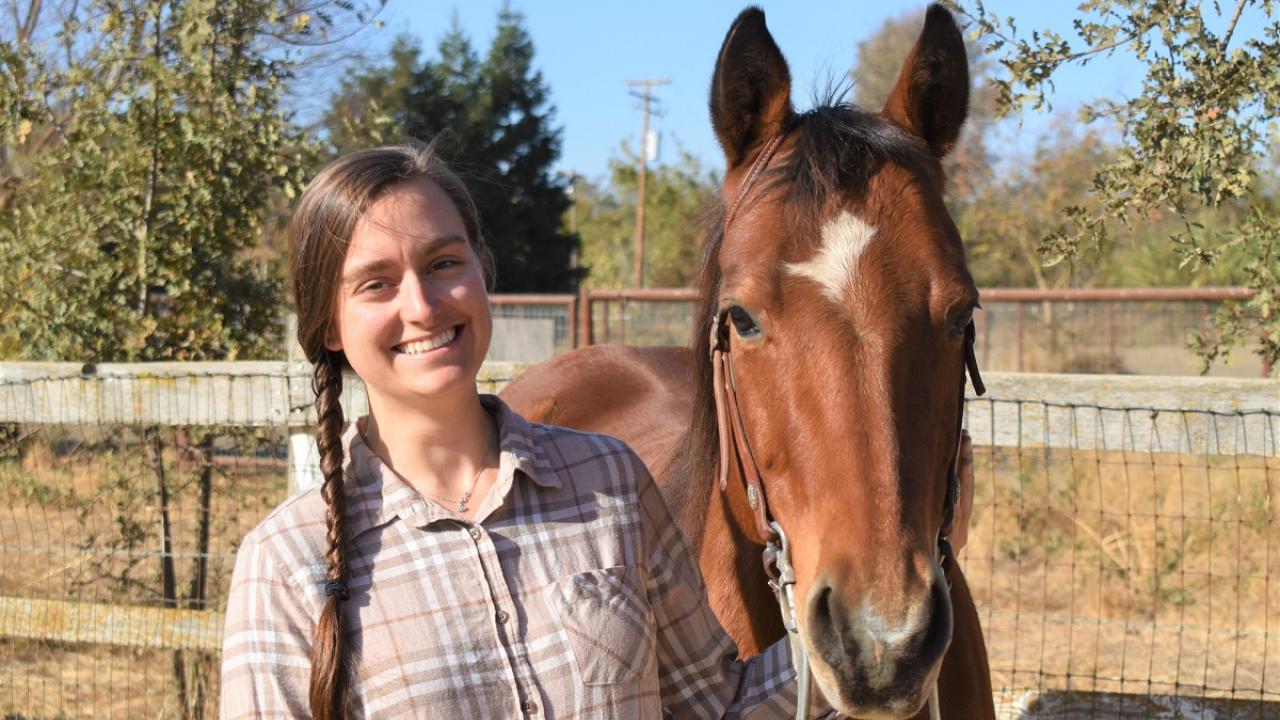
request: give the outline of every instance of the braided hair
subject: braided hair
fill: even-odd
[[[352,670],[347,667],[347,642],[341,605],[347,598],[348,569],[345,552],[347,539],[343,433],[345,420],[340,401],[344,370],[349,367],[344,352],[328,349],[336,330],[333,323],[342,268],[353,232],[364,213],[388,189],[419,178],[430,179],[450,198],[462,219],[469,241],[481,262],[487,281],[492,282],[493,259],[482,240],[476,207],[463,182],[438,158],[433,146],[416,144],[357,151],[339,158],[322,170],[310,183],[297,204],[289,227],[289,263],[297,321],[297,339],[308,361],[312,363],[317,423],[317,442],[323,479],[320,492],[326,506],[327,535],[325,601],[314,629],[311,652],[310,711],[316,720],[342,720],[346,718]]]

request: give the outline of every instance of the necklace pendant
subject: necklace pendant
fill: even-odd
[[[456,513],[464,513],[467,509],[467,504],[470,500],[472,495],[472,491],[468,490],[458,499],[456,507]]]

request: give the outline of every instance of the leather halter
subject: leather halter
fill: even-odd
[[[754,541],[762,545],[780,540],[775,524],[769,511],[762,478],[747,439],[739,406],[727,324],[728,308],[720,308],[712,319],[709,339],[719,440],[719,489],[725,493],[731,460],[730,451],[735,452],[748,503],[754,519],[754,528],[743,528],[756,531]],[[955,429],[956,445],[949,468],[942,523],[940,527],[939,542],[944,557],[950,557],[950,547],[946,537],[954,521],[954,511],[959,492],[959,483],[955,467],[959,455],[964,411],[965,370],[978,396],[985,394],[985,387],[979,372],[974,346],[976,335],[974,323],[971,319],[964,330],[965,364],[959,383],[959,400]],[[766,168],[781,145],[784,135],[779,133],[767,143],[755,159],[726,214],[723,228],[726,232],[750,189]]]
[[[797,672],[797,718],[808,717],[809,663],[796,619],[793,591],[796,579],[790,560],[790,543],[781,526],[769,513],[763,481],[746,435],[739,406],[727,321],[730,308],[719,308],[712,319],[709,340],[718,431],[719,461],[718,484],[721,492],[726,492],[733,449],[755,527],[742,528],[752,541],[765,546],[763,557],[765,570],[780,607],[784,624],[793,645],[793,659]],[[959,381],[959,398],[955,428],[956,445],[949,464],[942,519],[937,540],[937,561],[944,568],[953,555],[947,536],[952,528],[960,489],[956,468],[962,441],[966,372],[978,396],[985,394],[974,351],[976,329],[971,319],[964,329],[965,361]],[[770,140],[755,159],[726,214],[722,231],[726,233],[749,190],[766,168],[785,137],[780,133]],[[936,682],[929,698],[930,715],[936,719],[940,713]]]
[[[728,309],[718,310],[712,322],[710,348],[719,442],[719,465],[718,484],[721,492],[727,492],[727,482],[732,461],[731,450],[735,455],[755,527],[743,529],[756,532],[752,540],[762,545],[780,540],[768,506],[761,474],[747,439],[739,406],[726,320]],[[958,392],[959,398],[955,428],[956,443],[949,466],[939,537],[940,552],[944,559],[952,555],[947,538],[954,522],[955,508],[960,489],[956,468],[960,447],[963,422],[966,371],[977,395],[985,395],[985,386],[979,373],[974,346],[976,332],[972,319],[965,328],[965,367],[961,372]]]

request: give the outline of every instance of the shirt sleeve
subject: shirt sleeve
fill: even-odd
[[[649,575],[646,591],[655,615],[660,688],[664,710],[673,718],[747,718],[754,720],[794,718],[796,710],[796,679],[789,640],[785,637],[754,658],[739,660],[736,645],[723,629],[710,608],[703,579],[662,496],[640,459],[632,457],[638,490]],[[827,706],[817,691],[810,693],[813,717],[820,717]]]
[[[247,718],[309,718],[310,648],[315,619],[304,604],[304,594],[294,589],[283,575],[281,565],[256,533],[250,533],[238,551],[226,609],[221,672],[220,717],[224,720]]]

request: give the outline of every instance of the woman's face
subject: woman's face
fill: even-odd
[[[449,197],[432,180],[421,178],[395,185],[374,202],[352,235],[339,280],[334,331],[327,344],[330,350],[343,350],[353,370],[362,378],[372,399],[377,398],[408,403],[452,393],[475,392],[475,381],[491,339],[492,321],[481,265],[467,238],[464,223]]]

